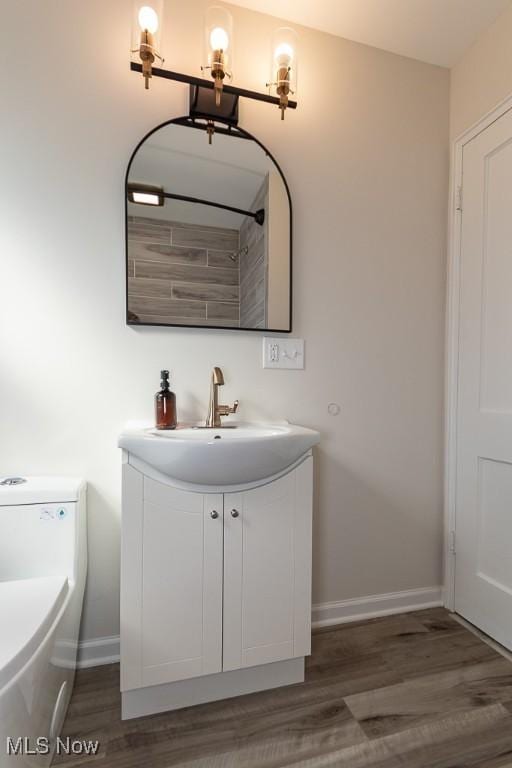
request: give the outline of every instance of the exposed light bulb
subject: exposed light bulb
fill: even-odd
[[[216,27],[211,30],[210,35],[210,43],[212,50],[221,50],[226,51],[229,46],[229,37],[227,32],[221,27]]]
[[[156,12],[152,7],[148,6],[142,6],[139,11],[138,16],[138,21],[140,26],[142,30],[146,30],[150,33],[153,34],[157,31],[158,27],[158,16]]]
[[[294,51],[291,45],[287,43],[280,43],[276,48],[274,53],[274,57],[276,64],[280,67],[290,67],[294,56]]]

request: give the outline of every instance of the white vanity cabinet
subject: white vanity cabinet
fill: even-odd
[[[304,680],[304,657],[310,653],[311,593],[312,459],[311,451],[282,476],[241,490],[209,493],[176,487],[170,479],[125,453],[123,472],[121,601],[121,687],[123,695],[123,717],[132,717]]]

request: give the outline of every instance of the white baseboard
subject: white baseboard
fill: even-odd
[[[316,628],[362,620],[383,616],[442,606],[443,602],[443,590],[441,586],[425,588],[348,599],[343,601],[322,603],[313,605],[312,612],[312,626]]]
[[[78,648],[77,668],[85,668],[104,665],[119,662],[120,656],[120,640],[119,636],[110,636],[106,637],[102,637],[92,640],[80,641]]]
[[[439,586],[349,599],[343,601],[322,603],[313,605],[312,610],[312,628],[346,623],[383,616],[442,606],[443,602],[443,588]],[[120,652],[120,641],[119,636],[111,636],[79,642],[77,668],[86,668],[119,662]]]

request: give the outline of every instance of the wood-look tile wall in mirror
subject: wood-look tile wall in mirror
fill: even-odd
[[[132,325],[174,325],[286,332],[291,331],[291,205],[287,186],[279,167],[263,147],[244,131],[216,132],[210,145],[205,131],[179,121],[170,121],[149,134],[133,154],[127,173],[127,322]]]

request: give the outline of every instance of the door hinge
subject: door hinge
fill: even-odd
[[[449,534],[449,551],[452,555],[456,553],[456,545],[455,532],[453,529]]]
[[[455,207],[456,211],[461,211],[462,213],[463,207],[463,189],[462,185],[458,185],[456,189],[455,202]]]

